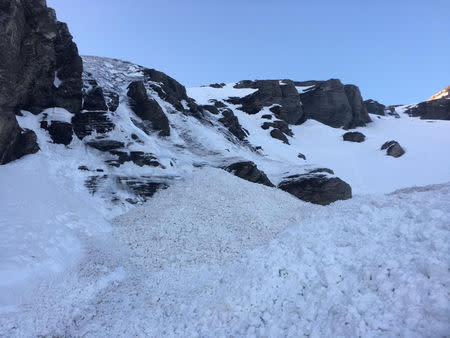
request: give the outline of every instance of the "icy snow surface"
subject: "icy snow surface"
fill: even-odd
[[[112,233],[103,232],[101,236],[74,236],[86,247],[78,263],[69,270],[54,274],[23,294],[21,301],[12,306],[2,308],[0,315],[0,336],[27,336],[48,335],[96,337],[124,336],[312,336],[446,336],[449,331],[450,308],[448,303],[450,223],[450,184],[408,189],[379,197],[361,196],[324,207],[303,202],[281,191],[241,180],[221,170],[204,168],[195,172],[188,179],[158,193],[146,204],[116,218],[112,225]]]

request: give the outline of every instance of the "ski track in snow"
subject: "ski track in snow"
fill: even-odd
[[[218,169],[200,169],[186,180],[158,193],[146,204],[116,218],[112,223],[112,233],[105,232],[100,236],[77,235],[86,248],[76,267],[40,280],[38,286],[22,293],[22,303],[12,308],[3,308],[0,314],[0,336],[53,335],[95,337],[120,336],[311,336],[444,336],[448,334],[450,313],[449,301],[450,184],[407,189],[383,196],[361,196],[324,207],[302,202],[278,190],[244,181]]]

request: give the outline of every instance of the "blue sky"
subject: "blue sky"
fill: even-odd
[[[386,104],[412,103],[425,100],[450,83],[450,0],[380,0],[376,1],[358,0],[324,0],[320,1],[286,0],[271,1],[267,0],[190,0],[79,0],[75,1],[48,0],[48,5],[56,9],[59,20],[67,22],[81,54],[115,57],[160,70],[170,75],[186,86],[195,86],[217,82],[232,82],[244,79],[270,79],[288,78],[296,80],[339,78],[344,82],[358,85],[365,99],[372,98]]]

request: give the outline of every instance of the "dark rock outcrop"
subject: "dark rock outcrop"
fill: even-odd
[[[405,151],[400,145],[397,141],[387,141],[389,142],[385,142],[381,147],[381,150],[385,150],[386,148],[386,154],[393,157],[397,158],[401,156],[405,153]]]
[[[316,204],[327,205],[338,200],[345,200],[352,197],[352,193],[350,185],[337,177],[329,177],[331,176],[320,173],[311,173],[291,176],[286,178],[277,187],[293,195],[302,200]]]
[[[106,112],[102,111],[89,111],[75,114],[71,121],[73,126],[74,131],[78,138],[81,139],[95,131],[95,132],[100,133],[106,133],[114,129],[114,123],[112,123],[108,117]]]
[[[300,153],[298,153],[297,157],[306,161],[306,156],[304,154]]]
[[[442,120],[450,120],[450,98],[442,98],[440,99],[436,99],[428,101],[422,102],[406,110],[405,109],[405,113],[413,117],[420,117],[421,119]]]
[[[244,161],[242,162],[237,162],[225,167],[225,170],[241,178],[254,183],[257,183],[272,187],[275,187],[270,181],[266,175],[262,170],[258,169],[255,163],[250,161]]]
[[[54,143],[59,144],[67,145],[71,143],[73,136],[73,129],[71,124],[66,122],[56,121],[51,121],[51,123],[48,129],[50,136]]]
[[[105,111],[108,109],[103,92],[102,88],[98,86],[94,86],[94,87],[87,90],[83,92],[83,96],[84,100],[83,105],[83,110],[98,111]]]
[[[145,81],[157,82],[160,85],[150,84],[150,87],[157,93],[159,97],[173,105],[175,109],[189,115],[199,118],[202,118],[198,106],[193,99],[188,97],[186,92],[186,88],[173,78],[161,72],[154,69],[149,69],[145,68],[143,72],[145,76]],[[183,100],[188,107],[188,110],[184,107]]]
[[[303,111],[298,92],[293,82],[289,80],[277,81],[279,80],[259,80],[253,81],[245,80],[237,83],[234,88],[248,88],[257,89],[257,91],[242,98],[229,98],[230,103],[241,105],[241,110],[249,114],[256,114],[264,107],[271,107],[270,110],[274,113],[277,118],[285,121],[290,124],[302,124],[305,120],[305,115]]]
[[[124,143],[119,141],[106,139],[102,139],[100,140],[96,140],[90,141],[86,143],[88,146],[92,147],[101,151],[109,151],[121,148],[122,148],[126,145]]]
[[[384,115],[385,115],[385,112],[386,106],[374,100],[370,99],[369,100],[365,100],[363,103],[366,109],[369,114]]]
[[[116,178],[117,183],[134,194],[140,197],[144,201],[155,194],[158,190],[165,189],[169,186],[167,183],[156,180],[154,177],[148,176],[131,177],[127,176],[120,176]]]
[[[270,131],[270,136],[273,138],[280,140],[284,143],[289,145],[289,142],[286,136],[280,129],[275,128]]]
[[[247,132],[243,130],[242,126],[240,124],[238,119],[230,109],[226,109],[222,111],[222,116],[224,116],[217,121],[221,122],[238,140],[242,141],[246,138],[247,134]]]
[[[39,151],[40,149],[37,142],[36,134],[31,130],[27,129],[23,130],[19,128],[18,134],[12,133],[8,143],[4,149],[4,150],[0,155],[0,164],[4,164],[15,160],[19,158],[29,154],[33,154]],[[0,130],[0,136],[2,131]],[[8,135],[7,133],[2,135]]]
[[[359,143],[364,142],[365,139],[365,135],[359,132],[348,132],[344,134],[343,135],[343,139],[344,141],[355,142]]]
[[[26,141],[31,142],[36,138],[29,132],[24,132],[19,128],[13,112],[22,109],[30,111],[36,114],[46,108],[55,106],[62,107],[74,113],[81,109],[81,86],[82,61],[66,25],[57,21],[54,10],[46,7],[45,1],[31,0],[1,0],[0,5],[0,154],[1,163],[7,163],[7,159],[12,160],[38,149],[37,143],[18,151],[19,145]]]
[[[270,128],[271,127],[278,129],[285,134],[289,136],[293,136],[293,132],[292,131],[289,127],[288,123],[284,121],[280,120],[276,120],[272,122],[264,122],[261,126],[262,129],[266,130]]]
[[[161,131],[159,133],[160,136],[170,136],[170,129],[169,122],[167,117],[164,113],[162,109],[156,101],[148,97],[143,81],[137,81],[131,83],[128,88],[128,96],[131,100],[131,107],[134,112],[138,116],[143,120],[151,122],[153,129]]]
[[[359,89],[353,85],[343,85],[340,80],[335,79],[331,79],[327,81],[317,81],[295,82],[295,85],[302,86],[308,86],[313,85],[315,86],[299,95],[303,104],[303,110],[308,118],[314,119],[335,128],[342,127],[346,129],[354,128],[358,126],[362,126],[371,121],[363,102]]]

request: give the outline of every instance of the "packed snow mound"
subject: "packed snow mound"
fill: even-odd
[[[230,175],[222,170],[210,168],[205,168],[197,171],[184,181],[170,187],[166,191],[158,193],[144,205],[116,218],[113,222],[115,236],[133,249],[132,260],[141,268],[151,268],[172,263],[181,267],[189,264],[218,263],[231,257],[237,257],[247,250],[266,243],[292,223],[291,217],[302,212],[303,205],[294,197],[277,189],[255,184]]]
[[[360,196],[325,207],[302,202],[283,192],[261,185],[248,183],[220,170],[202,169],[196,171],[183,182],[178,182],[168,189],[157,193],[148,203],[113,220],[113,233],[90,237],[78,236],[87,249],[78,265],[60,273],[56,273],[24,295],[23,301],[12,308],[3,307],[0,313],[0,336],[81,336],[88,337],[111,336],[304,336],[445,336],[450,330],[450,306],[448,301],[450,233],[450,184],[407,189],[382,196]]]

